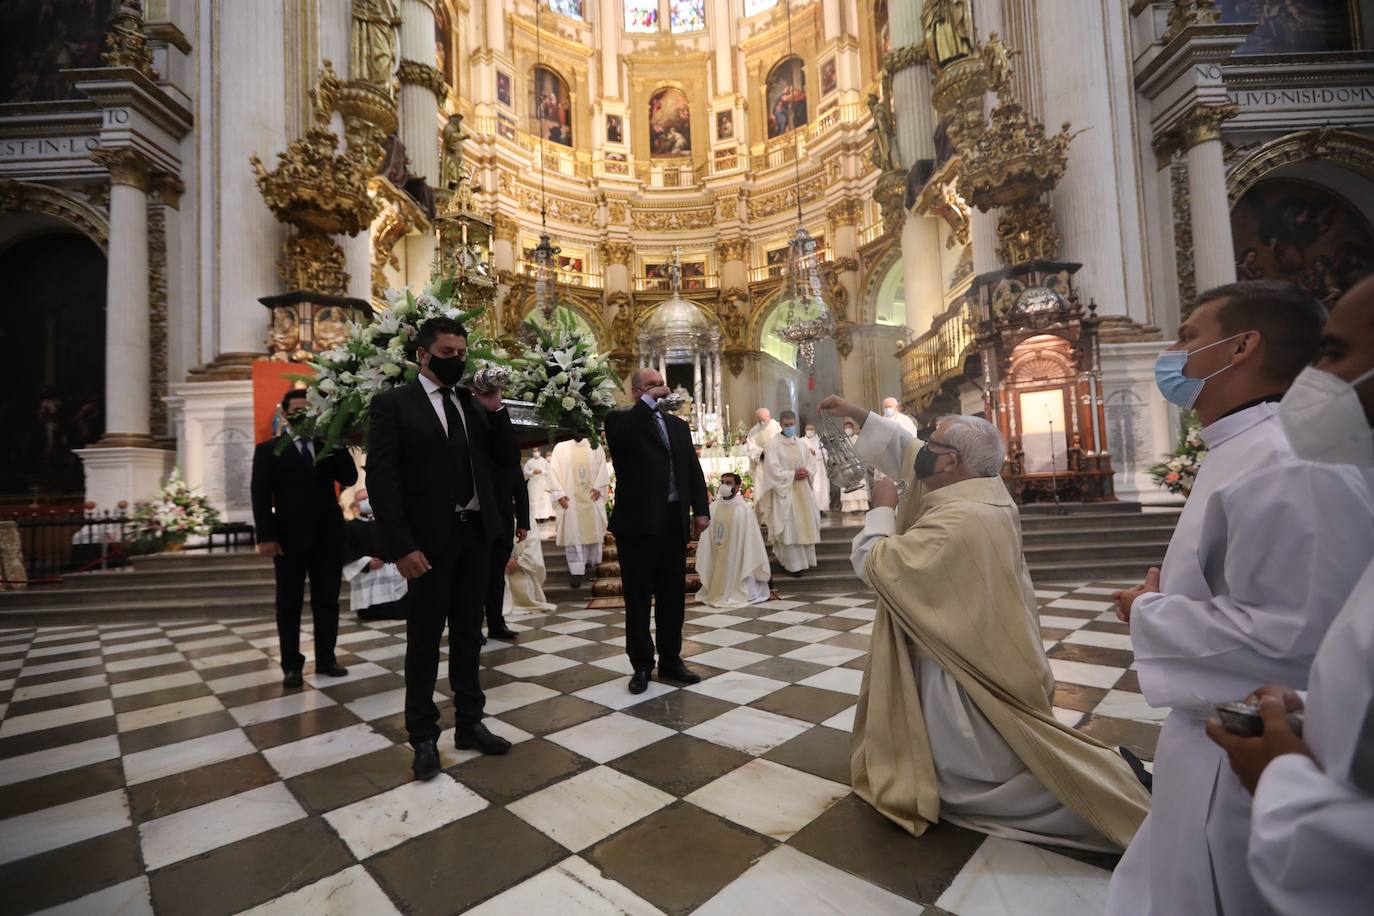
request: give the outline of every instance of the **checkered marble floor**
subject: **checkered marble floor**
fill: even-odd
[[[848,785],[849,735],[874,611],[871,593],[820,596],[796,592],[745,610],[688,609],[685,655],[706,680],[684,690],[656,682],[640,697],[627,693],[623,611],[561,608],[552,614],[514,618],[519,644],[491,642],[483,655],[489,727],[516,743],[509,756],[490,759],[453,749],[451,730],[441,740],[445,771],[428,783],[411,782],[402,719],[403,623],[344,623],[338,640],[344,679],[307,676],[304,690],[283,692],[270,619],[0,630],[0,880],[6,913],[233,913],[726,913],[1080,914],[1101,912],[1113,858],[1057,852],[939,825],[918,840],[893,827],[852,794]],[[1152,758],[1159,717],[1140,698],[1125,629],[1109,612],[1110,582],[1037,591],[1046,642],[1058,682],[1056,714],[1107,742]]]

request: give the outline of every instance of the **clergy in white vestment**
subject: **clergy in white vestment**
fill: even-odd
[[[756,481],[762,482],[755,490],[762,489],[760,515],[769,532],[769,541],[780,564],[794,577],[817,565],[815,546],[820,541],[819,517],[811,485],[808,467],[810,459],[809,451],[797,434],[796,414],[785,410],[780,416],[781,434],[770,442]]]
[[[849,491],[842,490],[840,494],[840,511],[845,512],[867,512],[870,508],[868,483],[866,479]],[[859,440],[853,420],[847,420],[844,427],[845,433],[852,447],[856,447]]]
[[[1117,594],[1118,616],[1129,622],[1141,692],[1149,706],[1169,709],[1154,755],[1153,810],[1111,877],[1108,914],[1263,914],[1271,912],[1245,866],[1252,802],[1203,728],[1215,704],[1239,700],[1260,683],[1284,683],[1306,689],[1310,667],[1323,636],[1374,553],[1374,500],[1359,469],[1304,460],[1295,455],[1279,419],[1278,401],[1299,373],[1317,358],[1326,310],[1309,294],[1280,282],[1241,282],[1204,293],[1156,364],[1156,382],[1166,400],[1197,411],[1207,452],[1159,571],[1152,570],[1144,585]]]
[[[826,451],[819,438],[814,424],[808,422],[803,441],[810,454],[810,459],[807,466],[812,484],[813,494],[818,511],[824,513],[830,511],[830,485],[826,468]]]
[[[769,443],[780,434],[781,428],[777,420],[773,419],[768,408],[759,408],[756,412],[756,422],[746,434],[746,442],[750,466],[750,473],[755,482],[755,506],[760,515],[760,520],[763,521],[763,496],[766,491],[766,483],[763,478],[762,465]]]
[[[502,616],[517,612],[543,612],[555,609],[556,605],[547,600],[543,587],[547,574],[542,552],[542,543],[536,532],[532,531],[522,540],[516,541],[510,558],[505,565],[506,586]]]
[[[540,449],[536,447],[533,451],[532,457],[524,463],[523,471],[527,484],[531,520],[543,520],[554,516],[552,501],[549,495],[550,467],[548,459],[544,458]]]
[[[722,473],[719,489],[710,509],[710,527],[699,537],[696,555],[696,569],[702,584],[696,598],[705,605],[722,608],[736,608],[768,600],[770,572],[767,550],[756,515],[740,493],[741,483],[738,474]]]
[[[1374,871],[1374,665],[1374,564],[1370,562],[1326,634],[1312,664],[1305,698],[1284,685],[1267,685],[1247,699],[1260,702],[1264,733],[1255,739],[1228,734],[1215,719],[1207,724],[1208,735],[1228,752],[1232,769],[1254,797],[1248,852],[1250,872],[1266,902],[1284,916],[1354,916],[1371,912],[1371,875]],[[1280,421],[1297,456],[1310,460],[1351,465],[1374,471],[1374,284],[1374,277],[1358,284],[1337,303],[1323,334],[1322,357],[1299,376],[1280,404]],[[1287,722],[1287,710],[1303,710],[1304,720],[1300,738]]]
[[[854,726],[851,779],[855,792],[891,820],[917,836],[940,819],[1002,838],[1102,851],[1124,849],[1148,811],[1150,797],[1124,758],[1111,748],[1055,719],[1053,707],[1055,683],[1044,649],[1033,587],[1023,553],[1018,510],[1000,476],[1006,448],[996,427],[979,417],[944,416],[914,460],[914,472],[926,485],[915,519],[903,532],[897,527],[897,488],[893,479],[878,480],[864,530],[853,540],[853,569],[878,593],[879,603]],[[912,438],[895,424],[870,415],[865,424],[880,424],[891,446],[884,454],[889,478],[900,476],[893,459]]]
[[[350,588],[350,609],[362,620],[405,619],[408,584],[394,564],[386,562],[379,557],[382,551],[367,489],[360,488],[353,494],[355,517],[345,523],[345,549],[342,573]]]
[[[897,424],[904,432],[913,437],[919,437],[918,427],[913,419],[901,411],[899,401],[894,397],[886,397],[882,403],[882,410],[883,416]]]
[[[610,482],[609,471],[602,447],[593,449],[584,437],[559,442],[554,448],[550,460],[550,497],[557,505],[555,529],[557,545],[564,548],[569,569],[572,587],[579,588],[588,567],[594,568],[601,562],[603,541],[607,528],[605,501]]]

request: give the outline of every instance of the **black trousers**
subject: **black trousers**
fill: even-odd
[[[339,595],[342,578],[343,541],[341,535],[337,538],[323,538],[307,548],[293,547],[287,552],[274,558],[276,619],[281,651],[282,671],[297,670],[303,667],[305,658],[300,651],[300,626],[306,578],[309,577],[314,640],[314,653],[317,666],[334,662],[339,616]]]
[[[685,603],[686,543],[680,504],[669,503],[665,528],[658,534],[617,539],[627,623],[627,653],[635,670],[651,670],[655,665],[655,645],[649,626],[651,601],[654,607],[659,662],[672,662],[680,660]]]
[[[512,527],[499,534],[499,539],[491,545],[489,570],[484,602],[487,627],[488,631],[505,627],[503,612],[504,595],[506,586],[505,567],[513,552],[514,531]]]
[[[486,590],[490,547],[479,515],[467,512],[466,519],[455,513],[449,547],[442,556],[427,556],[432,568],[425,575],[409,580],[407,628],[405,721],[411,745],[439,738],[439,711],[432,697],[438,674],[441,638],[447,624],[449,631],[449,676],[458,727],[471,727],[481,721],[485,699],[478,680],[483,596]]]

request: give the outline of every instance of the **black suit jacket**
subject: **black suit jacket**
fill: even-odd
[[[616,472],[615,506],[608,526],[617,538],[640,535],[657,535],[663,531],[668,520],[669,453],[657,429],[654,413],[641,399],[631,407],[606,418],[606,440]],[[666,414],[664,418],[672,449],[671,457],[678,485],[680,521],[684,534],[689,536],[690,516],[709,516],[709,503],[705,481],[686,421]]]
[[[431,401],[418,380],[376,395],[371,402],[366,467],[368,492],[381,537],[382,558],[392,562],[417,549],[423,551],[431,562],[443,554],[451,539],[456,502],[456,457]],[[488,540],[497,538],[502,532],[501,505],[494,482],[500,468],[519,474],[518,447],[507,411],[488,412],[465,389],[456,389],[464,413],[474,488],[482,510],[481,517]]]
[[[256,536],[259,542],[279,542],[286,554],[305,549],[326,537],[334,539],[342,537],[343,519],[334,484],[349,487],[358,480],[358,472],[347,449],[339,448],[312,464],[302,457],[295,443],[288,443],[279,454],[280,437],[258,444],[254,453],[250,486]],[[321,454],[322,442],[314,441],[315,454]]]

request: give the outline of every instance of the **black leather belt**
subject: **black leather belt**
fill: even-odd
[[[460,509],[456,513],[456,520],[461,523],[479,523],[481,514],[479,510]]]

